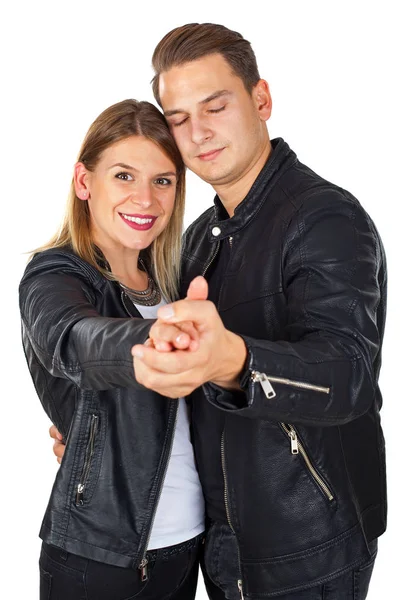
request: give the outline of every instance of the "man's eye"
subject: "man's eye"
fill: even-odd
[[[214,113],[218,113],[223,111],[226,107],[225,105],[217,109],[209,109],[209,111],[207,112]]]
[[[178,127],[182,125],[187,121],[187,116],[186,118],[179,122],[173,123],[173,127]]]
[[[132,176],[129,173],[123,172],[116,174],[116,178],[120,179],[124,181],[130,181],[132,180]]]
[[[172,181],[170,179],[162,177],[158,178],[155,181],[156,184],[164,186],[169,185],[171,185]]]

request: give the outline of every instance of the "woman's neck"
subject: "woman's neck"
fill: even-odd
[[[137,290],[145,290],[148,286],[148,276],[144,271],[139,268],[139,250],[134,250],[126,248],[120,248],[116,249],[97,244],[107,261],[114,276],[122,283],[128,287]]]

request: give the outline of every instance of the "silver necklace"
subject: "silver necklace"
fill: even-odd
[[[138,259],[141,265],[148,278],[148,287],[144,290],[135,290],[131,288],[120,282],[119,281],[119,285],[123,293],[130,299],[132,303],[145,306],[155,306],[161,302],[161,293],[156,283],[148,273],[142,260]]]

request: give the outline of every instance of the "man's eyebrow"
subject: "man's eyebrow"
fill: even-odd
[[[208,103],[223,96],[231,95],[233,93],[227,90],[218,90],[204,99],[198,103],[203,105]],[[169,110],[164,112],[164,116],[167,117],[173,116],[173,115],[186,112],[184,109],[172,109],[174,110]]]

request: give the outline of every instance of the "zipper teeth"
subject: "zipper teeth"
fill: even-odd
[[[331,392],[329,387],[320,386],[312,384],[301,382],[288,379],[270,376],[267,375],[268,379],[272,382],[276,383],[280,383],[300,388],[308,389],[321,392],[328,394]]]
[[[287,426],[285,423],[280,423],[286,433],[290,436],[291,431],[296,435],[298,447],[301,454],[310,472],[314,479],[318,484],[321,488],[327,497],[329,501],[332,501],[334,498],[332,493],[328,487],[319,475],[314,467],[311,462],[303,446],[298,437],[298,435],[295,429],[292,425]]]
[[[153,511],[147,538],[144,552],[142,560],[138,568],[142,568],[147,565],[146,555],[149,542],[153,525],[157,510],[160,498],[162,489],[165,479],[171,456],[172,452],[173,443],[175,435],[176,428],[178,415],[178,405],[176,412],[173,429],[171,441],[166,466],[164,472],[162,476],[161,483],[158,494]]]
[[[284,378],[265,375],[265,376],[270,382],[293,386],[295,387],[317,391],[328,394],[330,393],[330,387],[319,386],[317,385]],[[256,371],[252,371],[251,379],[255,382],[261,381],[263,374]]]
[[[228,493],[227,478],[226,474],[225,453],[225,431],[224,429],[221,438],[221,461],[223,474],[224,486],[224,497],[225,507],[228,523],[236,539],[239,571],[240,569],[240,561],[241,563],[239,546],[237,542],[236,534],[233,527],[231,519],[229,510]],[[237,583],[241,595],[241,599],[243,599],[242,580],[243,579],[239,579]]]
[[[204,277],[208,269],[214,260],[218,252],[220,245],[220,241],[218,241],[214,252],[209,261],[206,265],[203,270],[202,275]]]
[[[228,498],[227,480],[226,473],[225,456],[224,437],[225,431],[223,431],[221,438],[221,459],[223,475],[224,485],[224,500],[228,523],[232,531],[234,532],[234,528],[233,528],[230,516]]]
[[[78,492],[82,493],[88,477],[90,469],[94,446],[95,437],[97,432],[98,418],[100,418],[96,415],[92,415],[92,418],[90,428],[90,432],[88,446],[87,446],[85,459],[78,487]]]

